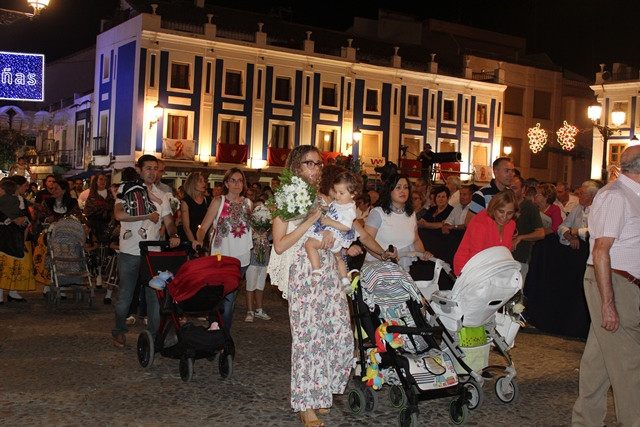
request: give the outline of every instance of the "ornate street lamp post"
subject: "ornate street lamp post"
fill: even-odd
[[[603,142],[603,146],[601,178],[604,183],[607,179],[608,142],[609,139],[618,128],[621,125],[625,122],[626,114],[625,112],[618,109],[611,112],[611,121],[613,128],[606,125],[602,125],[598,123],[601,117],[602,111],[602,106],[597,102],[588,107],[587,113],[589,118],[593,123],[594,127],[598,129],[602,136]]]

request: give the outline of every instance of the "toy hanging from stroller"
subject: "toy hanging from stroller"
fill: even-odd
[[[139,335],[137,346],[138,361],[142,367],[147,369],[151,367],[156,353],[169,358],[180,359],[179,367],[181,378],[186,382],[190,381],[193,375],[194,360],[204,358],[211,360],[219,353],[219,370],[223,379],[232,376],[235,351],[233,340],[223,322],[221,314],[223,300],[226,295],[236,290],[241,279],[239,262],[236,258],[217,255],[197,258],[188,262],[186,250],[155,252],[148,251],[149,247],[158,246],[167,247],[169,242],[141,242],[140,245],[150,272],[162,272],[149,282],[150,290],[156,291],[160,304],[161,315],[159,328],[155,337],[147,330]],[[207,313],[207,327],[188,323],[181,325],[179,318],[185,314],[200,314]]]

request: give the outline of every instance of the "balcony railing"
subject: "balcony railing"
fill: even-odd
[[[52,150],[50,151],[41,151],[36,154],[25,154],[25,159],[29,165],[37,166],[40,165],[58,165],[64,167],[72,167],[74,164],[74,150]]]

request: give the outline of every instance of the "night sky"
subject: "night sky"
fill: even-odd
[[[523,37],[528,40],[528,54],[545,53],[558,65],[592,79],[602,61],[609,67],[613,61],[636,66],[640,65],[640,46],[638,42],[640,2],[628,0],[597,1],[593,0],[538,0],[492,1],[446,0],[382,1],[372,0],[364,2],[327,0],[315,3],[296,0],[213,0],[206,3],[281,15],[287,19],[304,24],[345,31],[351,24],[354,16],[376,18],[378,7],[412,14],[424,18],[435,18]],[[0,27],[0,50],[46,53],[48,61],[92,45],[100,27],[100,19],[113,16],[113,8],[118,4],[118,0],[51,0],[50,6],[35,20],[24,19],[9,26]],[[0,8],[29,10],[25,0],[0,0]]]

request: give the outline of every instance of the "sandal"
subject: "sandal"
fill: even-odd
[[[319,414],[329,414],[331,410],[330,408],[320,408],[315,411]]]
[[[325,427],[325,426],[324,422],[320,419],[319,418],[314,420],[306,420],[305,413],[306,415],[306,411],[300,411],[299,414],[301,420],[305,427]]]

